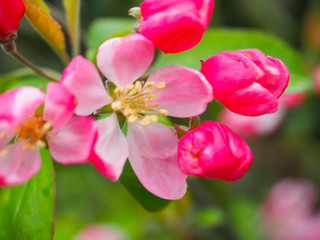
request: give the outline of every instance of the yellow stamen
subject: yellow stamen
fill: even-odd
[[[150,116],[146,116],[143,118],[142,119],[140,122],[140,125],[144,126],[148,126],[152,124],[152,120],[151,120]]]
[[[168,111],[164,109],[160,109],[159,114],[165,116],[167,116],[168,112]]]
[[[46,142],[40,139],[36,141],[36,145],[40,148],[45,149],[47,146]]]
[[[136,114],[131,114],[127,119],[129,123],[135,123],[138,119],[138,115]]]
[[[129,123],[138,123],[143,126],[147,126],[151,124],[158,121],[158,117],[154,114],[160,114],[166,116],[168,112],[163,109],[159,112],[152,109],[159,107],[159,104],[151,104],[156,98],[156,90],[165,88],[165,83],[161,82],[156,85],[154,82],[147,82],[143,85],[141,81],[137,81],[133,84],[127,85],[125,89],[120,87],[115,89],[116,97],[114,101],[111,106],[114,112],[121,112],[127,119]],[[146,115],[147,114],[152,114],[154,115]],[[153,91],[149,91],[153,89]]]
[[[147,89],[145,90],[150,90],[154,88],[155,87],[155,83],[151,81],[149,82],[145,82],[147,83],[143,86]]]
[[[159,90],[164,89],[166,87],[166,83],[165,82],[161,82],[156,85],[156,89]]]

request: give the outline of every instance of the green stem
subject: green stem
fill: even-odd
[[[3,50],[8,53],[15,57],[19,61],[35,71],[36,72],[46,78],[50,80],[50,81],[59,82],[59,80],[49,75],[40,68],[32,63],[21,55],[17,50],[14,41],[12,41],[2,45]]]

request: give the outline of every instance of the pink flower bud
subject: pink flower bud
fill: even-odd
[[[306,100],[307,94],[306,92],[300,92],[298,93],[287,93],[282,95],[279,100],[280,100],[280,103],[284,108],[289,109],[297,107],[303,103]]]
[[[215,98],[218,100],[231,111],[242,115],[251,116],[258,116],[263,114],[276,112],[278,108],[278,99],[287,87],[289,79],[289,73],[284,63],[278,59],[273,58],[264,54],[259,49],[246,49],[248,50],[226,51],[212,56],[203,62],[201,71],[212,85]]]
[[[0,0],[0,43],[4,43],[12,41],[16,38],[16,32],[19,26],[21,18],[23,17],[25,10],[24,4],[19,0]]]
[[[142,16],[140,28],[141,34],[143,35],[154,43],[155,47],[167,53],[178,53],[190,49],[200,42],[201,39],[205,30],[208,26],[213,10],[214,4],[214,0],[168,0],[164,1],[154,0],[145,0],[141,5],[141,16]]]
[[[252,162],[252,154],[248,145],[238,136],[227,127],[225,125],[211,121],[206,121],[197,128],[189,132],[180,139],[178,147],[178,163],[180,168],[185,174],[209,178],[218,178],[227,181],[235,181],[241,178],[248,170]]]
[[[320,98],[320,66],[317,66],[313,71],[313,78],[314,86],[317,96],[319,96]]]

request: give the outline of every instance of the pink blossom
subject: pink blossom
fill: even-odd
[[[76,236],[75,240],[123,240],[127,239],[126,235],[122,229],[114,225],[106,224],[92,224],[87,226]]]
[[[21,87],[17,89],[6,92],[0,95],[0,102],[1,106],[0,113],[0,186],[9,186],[21,184],[26,181],[38,172],[41,166],[41,158],[37,148],[44,148],[48,147],[52,156],[57,162],[65,164],[81,163],[88,162],[92,152],[92,149],[97,137],[97,130],[94,120],[90,117],[85,117],[73,116],[73,112],[75,107],[75,98],[69,92],[60,85],[56,83],[49,83],[47,89],[46,97],[41,90],[31,87]],[[14,137],[16,141],[12,144],[8,144]],[[41,107],[44,102],[44,108]]]
[[[318,196],[317,189],[311,182],[299,180],[285,179],[274,186],[271,190],[261,209],[261,215],[262,225],[269,240],[316,240],[320,239],[320,212],[314,212],[313,208],[314,208]]]
[[[260,116],[245,116],[237,114],[232,112],[227,109],[222,110],[219,115],[219,121],[225,124],[242,137],[251,138],[266,136],[271,134],[279,128],[283,121],[285,117],[288,110],[302,104],[306,97],[306,93],[291,93],[289,94],[283,94],[279,99],[279,106],[277,112]]]
[[[176,53],[190,49],[200,42],[205,31],[209,24],[214,5],[214,0],[168,0],[164,1],[154,0],[144,0],[141,5],[141,23],[140,28],[141,34],[153,42],[155,47],[167,53]]]
[[[97,143],[95,147],[96,158],[93,163],[99,171],[107,177],[115,181],[120,177],[126,159],[128,158],[133,169],[140,181],[148,191],[162,198],[173,199],[181,198],[186,190],[186,176],[180,170],[177,164],[177,155],[176,150],[178,141],[171,129],[157,122],[158,118],[156,114],[178,117],[186,117],[198,115],[205,111],[207,105],[212,99],[212,88],[201,73],[195,70],[176,65],[164,67],[151,74],[145,84],[140,81],[133,82],[147,70],[153,59],[155,51],[153,43],[138,33],[124,37],[111,39],[102,44],[97,54],[97,64],[100,70],[108,80],[113,82],[117,87],[111,97],[107,92],[95,67],[91,62],[80,56],[75,58],[64,71],[61,84],[75,95],[78,103],[74,113],[81,115],[86,115],[96,112],[103,112],[104,106],[110,109],[111,115],[103,119],[97,121],[99,132]],[[122,132],[118,122],[118,116],[126,119],[128,126],[127,138]]]
[[[247,172],[251,165],[253,157],[249,146],[238,136],[227,127],[225,125],[211,121],[206,121],[200,125],[200,126],[186,134],[180,139],[178,149],[178,163],[181,169],[185,174],[209,178],[218,178],[227,181],[235,181],[239,179]]]
[[[231,111],[246,116],[258,116],[263,114],[276,112],[278,108],[278,99],[287,87],[289,79],[289,73],[284,63],[279,60],[263,54],[260,50],[254,49],[246,49],[248,50],[230,51],[226,51],[212,56],[203,62],[201,70],[211,84],[213,88],[215,98]]]

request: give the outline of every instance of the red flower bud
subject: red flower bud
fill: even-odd
[[[0,0],[0,43],[6,43],[12,41],[16,38],[16,32],[19,26],[21,18],[23,17],[25,11],[25,7],[21,0]]]
[[[143,35],[154,43],[155,47],[167,53],[176,53],[190,49],[199,43],[209,23],[214,7],[214,0],[168,0],[164,1],[156,0],[145,0],[141,5],[141,23],[140,28],[142,36]]]
[[[278,108],[278,99],[287,87],[289,79],[289,73],[287,68],[283,62],[278,59],[267,56],[257,49],[247,49],[236,51],[227,51],[211,56],[207,61],[203,62],[201,71],[213,87],[214,96],[218,100],[231,111],[242,115],[251,116],[258,116],[263,114],[276,112]]]
[[[241,178],[247,171],[251,165],[253,157],[249,146],[238,136],[227,127],[225,125],[211,121],[206,121],[197,128],[189,132],[180,139],[178,147],[178,163],[180,168],[185,174],[209,178],[218,178],[227,181],[235,181]]]

